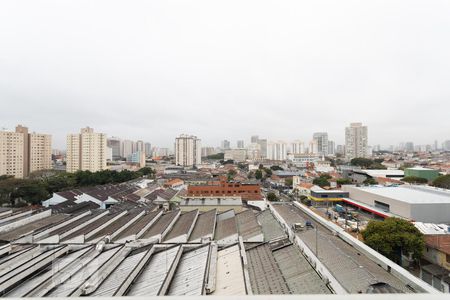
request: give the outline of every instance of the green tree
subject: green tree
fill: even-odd
[[[314,177],[313,184],[320,186],[321,187],[331,186],[330,185],[330,184],[326,177],[316,177],[315,179]]]
[[[269,192],[267,195],[267,200],[270,201],[279,201],[279,200],[278,196],[274,195],[276,194],[272,192]]]
[[[255,178],[259,180],[261,180],[263,178],[263,174],[261,170],[262,169],[257,169],[259,170],[256,170],[255,174]]]
[[[269,168],[273,171],[281,170],[282,172],[284,169],[277,165],[274,165]]]
[[[370,159],[359,157],[355,158],[353,158],[350,162],[351,165],[355,166],[359,166],[364,168],[368,168],[371,164],[372,166],[373,161]]]
[[[418,261],[422,256],[425,245],[425,242],[422,234],[413,224],[405,220],[398,218],[388,218],[383,221],[370,221],[366,229],[362,233],[365,243],[372,248],[395,262],[399,263],[401,259],[401,253],[407,255],[411,253],[414,259]]]
[[[228,181],[231,181],[237,173],[235,170],[231,169],[230,169],[227,174]]]
[[[149,176],[150,174],[150,176],[154,174],[154,170],[152,168],[148,167],[144,167],[140,169],[139,170],[138,172],[145,176]]]
[[[363,184],[371,185],[375,185],[379,183],[375,180],[376,179],[370,177],[363,181]]]
[[[224,153],[219,153],[211,155],[210,155],[206,157],[207,159],[216,160],[223,160],[224,158]]]
[[[425,178],[413,176],[407,176],[400,180],[408,183],[423,184],[424,184],[428,182],[429,181]]]
[[[285,181],[285,186],[287,186],[292,187],[293,183],[293,179],[291,178],[286,178]]]
[[[350,179],[346,178],[340,178],[336,180],[336,183],[339,185],[351,184],[353,182]]]
[[[450,174],[446,174],[448,175],[443,175],[436,178],[432,183],[433,186],[446,189],[450,189]]]

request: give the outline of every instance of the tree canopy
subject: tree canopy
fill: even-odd
[[[448,175],[443,175],[436,178],[432,183],[433,186],[441,188],[450,189],[450,174],[446,174]]]
[[[372,160],[367,158],[359,157],[357,158],[353,158],[350,162],[350,164],[354,166],[358,166],[362,168],[369,169],[387,169],[384,165],[380,164],[384,161],[380,159]]]
[[[214,160],[223,160],[224,158],[224,153],[219,153],[215,154],[209,155],[205,158],[209,159]]]
[[[276,194],[272,192],[269,192],[267,195],[267,200],[272,201],[279,201],[279,200],[278,196],[274,195]]]
[[[108,170],[99,171],[94,173],[89,171],[79,171],[75,173],[57,172],[48,172],[40,174],[34,174],[33,178],[22,179],[18,179],[11,177],[6,177],[0,181],[0,205],[6,205],[11,206],[18,205],[22,202],[29,204],[39,204],[43,201],[51,197],[53,193],[74,188],[88,186],[120,183],[139,178],[143,176],[151,176],[155,173],[153,169],[146,167],[135,172],[126,170],[120,172]]]
[[[281,167],[277,165],[274,165],[269,168],[273,171],[277,171],[278,170],[282,171],[285,170]]]
[[[401,179],[401,181],[409,183],[415,183],[424,184],[428,182],[429,181],[425,178],[413,176],[408,176]]]
[[[339,185],[351,184],[353,182],[350,179],[346,178],[340,178],[336,180],[336,183]]]
[[[328,181],[329,177],[328,176],[330,175],[322,175],[319,177],[314,178],[313,183],[314,184],[319,186],[322,187],[330,186],[330,182]]]
[[[411,223],[405,220],[398,218],[388,218],[383,221],[370,221],[366,229],[362,233],[365,243],[372,248],[395,262],[399,263],[401,259],[401,253],[407,255],[411,253],[416,261],[421,258],[425,245],[424,237],[418,229]]]

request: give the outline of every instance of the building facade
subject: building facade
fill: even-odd
[[[228,149],[230,150],[226,150],[224,154],[224,160],[232,160],[236,162],[242,162],[246,161],[247,157],[247,150],[245,149]]]
[[[112,137],[107,139],[107,146],[111,148],[112,150],[112,160],[119,160],[121,157],[121,140],[118,138]]]
[[[107,169],[106,168],[107,152],[107,146],[106,135],[102,133],[95,133],[91,127],[82,128],[79,134],[68,134],[67,139],[66,166],[66,171],[72,173],[79,170],[95,172]]]
[[[176,164],[181,166],[190,167],[195,166],[201,164],[201,140],[195,136],[187,135],[181,135],[175,139],[175,154]]]
[[[261,192],[259,184],[249,184],[237,182],[228,182],[225,177],[221,177],[219,181],[211,181],[205,184],[199,185],[189,185],[188,188],[187,193],[189,197],[219,197],[224,196],[233,197],[238,196],[242,198],[242,200],[262,200]]]
[[[32,172],[42,170],[47,170],[52,168],[51,153],[52,155],[51,142],[51,135],[34,133],[28,133],[28,128],[21,125],[17,125],[15,132],[0,131],[0,175],[10,175],[20,179],[26,177]]]
[[[267,146],[267,156],[266,158],[270,160],[282,161],[287,159],[287,145],[286,143],[281,141],[276,141],[278,142],[269,142]]]
[[[328,155],[328,133],[324,132],[317,132],[313,134],[313,140],[317,145],[317,153],[321,155]]]
[[[358,157],[368,157],[368,130],[367,126],[363,126],[362,123],[351,123],[349,127],[346,127],[345,132],[345,155],[346,159],[352,159]]]

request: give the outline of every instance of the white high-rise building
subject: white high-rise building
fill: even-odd
[[[321,155],[328,155],[328,134],[325,132],[317,132],[313,134],[313,140],[316,141],[317,145],[317,153]]]
[[[175,152],[176,164],[181,166],[185,166],[189,167],[201,164],[201,140],[195,136],[187,135],[181,135],[175,139]]]
[[[349,127],[346,127],[345,132],[345,157],[348,159],[352,159],[358,157],[368,157],[368,130],[367,126],[363,126],[362,123],[351,123]]]
[[[143,153],[145,152],[145,148],[144,143],[142,140],[138,140],[136,143],[136,148],[134,152],[132,153],[137,152],[138,152],[138,151]]]
[[[244,147],[244,140],[238,140],[237,143],[237,148],[239,149],[243,149]]]
[[[151,157],[152,153],[152,147],[151,143],[146,142],[144,146],[145,154],[146,157]]]
[[[305,153],[305,149],[304,144],[303,142],[299,140],[296,140],[292,142],[290,146],[291,146],[291,150],[290,148],[292,154],[300,154]]]
[[[223,140],[221,143],[221,149],[224,150],[222,151],[227,150],[231,148],[231,144],[230,141],[226,140]]]
[[[134,151],[134,142],[130,140],[123,140],[121,144],[121,156],[125,158],[129,157]]]
[[[285,142],[281,141],[276,141],[278,142],[268,142],[267,147],[267,159],[271,160],[275,160],[282,161],[287,159],[287,145]]]
[[[106,135],[102,133],[95,133],[92,128],[87,127],[80,130],[80,134],[69,134],[67,137],[67,146],[66,159],[67,163],[66,167],[66,171],[72,173],[81,170],[87,170],[93,172],[95,172],[106,169],[107,151],[107,142]]]
[[[318,145],[317,140],[314,140],[310,141],[310,142],[308,146],[308,153],[311,154],[318,154]]]

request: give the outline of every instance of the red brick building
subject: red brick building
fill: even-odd
[[[232,182],[228,182],[225,177],[221,177],[219,181],[210,181],[206,184],[202,185],[188,185],[187,195],[190,197],[200,197],[239,196],[245,201],[262,200],[261,190],[259,184],[251,183]]]

